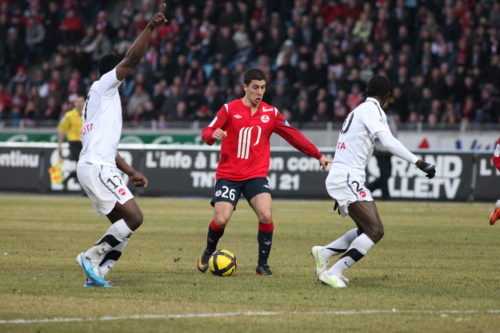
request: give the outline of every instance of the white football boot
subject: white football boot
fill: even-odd
[[[336,288],[343,288],[347,287],[345,282],[349,282],[349,280],[345,277],[339,274],[337,274],[329,275],[327,271],[326,271],[319,275],[319,279],[322,283],[330,286]]]
[[[320,254],[321,250],[325,247],[319,246],[314,246],[311,251],[311,255],[313,256],[315,263],[316,269],[315,267],[315,272],[318,276],[322,273],[327,269],[329,264],[329,260],[324,259]]]

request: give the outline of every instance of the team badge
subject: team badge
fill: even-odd
[[[221,190],[217,190],[215,194],[216,197],[218,197],[222,194]]]
[[[379,120],[381,123],[386,124],[386,121],[384,117],[380,117]]]
[[[363,198],[367,197],[366,196],[366,192],[362,190],[360,191],[359,192],[360,196]]]
[[[121,188],[118,190],[118,191],[120,195],[125,196],[126,194],[126,193],[125,189]]]
[[[284,120],[283,124],[286,126],[291,127],[290,124],[286,121],[288,120]]]
[[[265,123],[269,122],[270,118],[268,117],[270,116],[264,115],[261,117],[261,121]]]

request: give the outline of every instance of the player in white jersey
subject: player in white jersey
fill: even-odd
[[[115,55],[106,55],[99,62],[100,79],[92,84],[82,113],[83,123],[81,134],[83,146],[77,169],[78,179],[83,188],[90,198],[98,215],[106,215],[112,225],[104,235],[93,247],[77,256],[77,262],[82,267],[88,278],[84,286],[109,286],[104,279],[106,275],[120,257],[132,233],[142,224],[143,215],[130,191],[122,181],[119,170],[127,174],[136,187],[146,187],[148,182],[144,175],[136,171],[121,158],[117,150],[122,128],[122,110],[118,88],[125,78],[129,74],[144,55],[153,30],[167,21],[163,14],[167,5],[164,4],[160,12],[153,17],[145,29],[132,45],[122,61]]]
[[[358,227],[349,231],[345,235],[325,246],[314,246],[311,253],[315,261],[317,275],[320,281],[333,287],[345,287],[348,279],[343,276],[343,272],[362,258],[372,246],[376,244],[384,235],[383,226],[370,191],[365,186],[365,170],[369,159],[372,155],[376,137],[393,154],[415,165],[421,170],[426,173],[428,178],[433,178],[435,174],[435,166],[419,159],[394,138],[387,124],[387,119],[382,107],[387,102],[391,87],[388,79],[384,76],[377,75],[370,79],[365,94],[367,100],[351,112],[346,119],[340,132],[335,154],[326,182],[326,187],[329,194],[336,201],[335,207],[343,217],[349,215]],[[341,253],[345,254],[327,271],[330,258]]]

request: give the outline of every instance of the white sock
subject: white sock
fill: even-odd
[[[113,267],[121,256],[130,238],[125,238],[119,245],[113,248],[108,252],[101,257],[101,260],[99,265],[100,267],[101,274],[104,276],[109,273],[109,272]]]
[[[101,257],[103,255],[108,252],[114,247],[118,246],[124,239],[129,237],[133,232],[122,218],[112,225],[101,239],[91,248],[84,253],[85,257],[91,260],[98,261]]]
[[[345,270],[349,268],[365,256],[368,251],[375,243],[365,234],[361,234],[352,242],[350,247],[340,259],[328,270],[328,274],[332,275],[334,274],[338,274],[342,275]]]
[[[357,228],[349,231],[344,235],[326,246],[321,250],[320,254],[322,258],[327,259],[331,258],[331,257],[347,251],[351,244],[358,236],[357,232]]]
[[[500,199],[498,200],[497,200],[495,204],[495,208],[496,208],[500,207]]]

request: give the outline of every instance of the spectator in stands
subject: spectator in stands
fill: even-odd
[[[57,100],[56,97],[49,97],[47,101],[47,105],[43,110],[41,115],[42,119],[51,120],[55,120],[59,119],[59,118],[61,111],[60,105]]]
[[[97,35],[96,41],[96,45],[92,55],[92,60],[96,67],[98,62],[104,55],[108,54],[111,50],[111,43],[109,39],[106,35],[106,34],[102,32],[98,32]]]
[[[292,119],[293,121],[297,121],[301,123],[310,121],[312,117],[312,112],[310,108],[309,103],[306,99],[300,99],[297,104],[296,110],[293,113]]]
[[[45,38],[45,29],[43,25],[35,21],[34,17],[30,17],[27,24],[26,29],[26,46],[29,53],[29,58],[32,62],[37,56],[43,52],[44,47],[43,43]]]
[[[4,84],[0,83],[0,119],[5,118],[6,118],[12,106],[12,100],[10,95],[5,89]]]
[[[143,107],[144,106],[146,102],[150,100],[150,97],[147,91],[144,90],[144,86],[143,83],[138,83],[135,85],[135,89],[134,91],[130,97],[127,106],[127,115],[130,117],[134,117],[134,116],[137,112],[137,110],[139,106]]]
[[[187,106],[186,102],[182,101],[180,101],[176,104],[175,113],[172,118],[172,120],[182,121],[186,121],[191,120],[191,118],[188,112]]]
[[[169,90],[166,94],[166,98],[161,108],[161,114],[164,114],[168,120],[174,119],[175,117],[176,110],[176,106],[179,102],[183,101],[185,97],[184,96],[181,92],[179,87],[174,85]]]
[[[81,21],[79,16],[77,15],[73,9],[67,11],[64,19],[59,27],[61,34],[61,39],[63,42],[73,44],[76,40],[80,38],[81,33],[83,33],[83,25]]]

